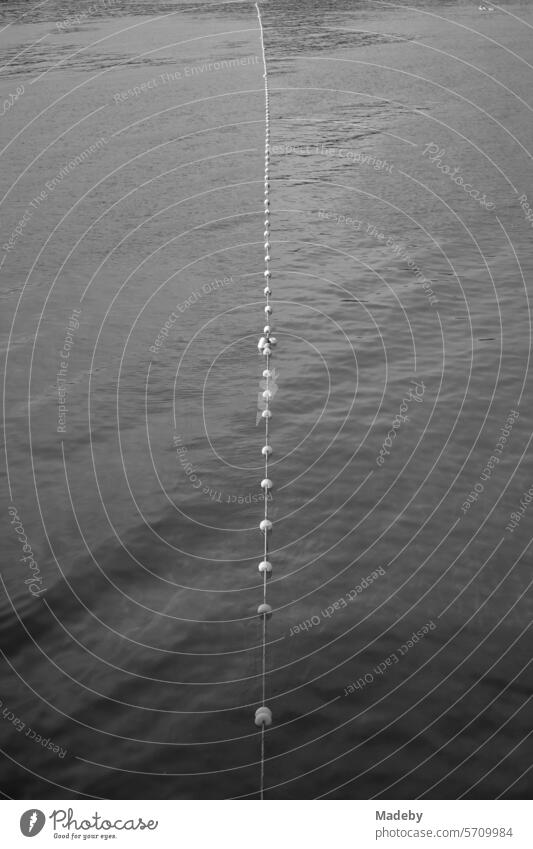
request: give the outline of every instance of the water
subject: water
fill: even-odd
[[[263,4],[272,109],[272,255],[277,384],[273,405],[274,532],[268,691],[275,722],[267,736],[266,798],[520,798],[528,796],[530,560],[529,543],[530,342],[531,230],[519,197],[531,196],[530,112],[532,12],[529,3],[503,2],[491,13],[472,2],[279,2]],[[4,793],[16,798],[255,798],[259,747],[252,716],[260,698],[258,534],[261,428],[256,424],[261,363],[254,352],[261,329],[263,103],[259,36],[253,3],[28,3],[2,3],[2,101],[13,95],[2,113],[2,344],[6,365],[5,443],[7,464],[2,608]]]

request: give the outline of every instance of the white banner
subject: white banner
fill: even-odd
[[[2,847],[35,846],[35,848],[76,844],[80,845],[128,847],[151,846],[161,849],[184,847],[227,849],[325,849],[365,849],[370,846],[411,847],[481,846],[526,849],[533,847],[533,831],[528,814],[529,803],[520,801],[319,801],[274,801],[263,805],[258,801],[174,801],[170,800],[62,801],[3,801],[0,809]]]

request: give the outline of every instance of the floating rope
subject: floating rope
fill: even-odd
[[[261,743],[260,798],[264,799],[265,745],[265,729],[272,724],[272,712],[266,705],[266,668],[267,620],[271,617],[272,609],[267,602],[267,579],[272,570],[272,566],[269,560],[269,535],[272,529],[272,523],[268,517],[268,497],[273,484],[269,477],[269,458],[272,453],[272,448],[269,442],[269,421],[271,417],[270,403],[273,394],[270,388],[270,381],[273,375],[269,365],[276,339],[271,335],[272,329],[271,321],[272,309],[270,302],[271,291],[270,250],[270,120],[267,70],[263,28],[259,5],[256,3],[260,32],[263,63],[263,73],[265,96],[265,130],[264,227],[265,269],[264,273],[265,283],[264,293],[266,301],[264,309],[267,322],[258,343],[258,348],[266,361],[266,367],[263,371],[265,389],[263,395],[265,406],[262,413],[265,426],[265,441],[262,450],[265,464],[264,478],[261,482],[264,500],[264,517],[259,526],[264,538],[263,558],[258,567],[263,577],[263,601],[257,609],[262,621],[262,662],[261,666],[262,694],[262,704],[255,712],[255,725],[260,727]]]

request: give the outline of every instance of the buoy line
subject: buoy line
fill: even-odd
[[[262,452],[264,459],[264,478],[261,482],[264,501],[264,517],[259,526],[264,538],[263,558],[258,567],[263,577],[263,600],[257,609],[262,621],[262,646],[261,679],[262,705],[255,711],[255,723],[260,729],[261,738],[260,777],[260,798],[264,799],[265,745],[265,729],[272,724],[272,712],[266,704],[267,644],[267,620],[271,617],[272,609],[267,602],[267,579],[273,570],[269,558],[269,536],[272,530],[272,524],[268,516],[268,497],[273,484],[269,477],[269,458],[272,453],[272,448],[269,441],[269,422],[271,418],[270,402],[272,397],[269,380],[273,377],[270,367],[273,346],[277,343],[272,334],[272,307],[270,303],[271,289],[270,250],[270,119],[268,82],[263,27],[259,4],[255,3],[259,24],[263,63],[263,72],[265,99],[265,160],[264,193],[264,232],[265,268],[264,272],[265,284],[264,293],[266,301],[264,309],[266,324],[258,343],[258,349],[265,359],[266,367],[262,373],[266,381],[263,396],[265,404],[262,414],[265,426],[265,437]]]

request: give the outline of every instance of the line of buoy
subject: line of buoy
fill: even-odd
[[[272,724],[272,711],[266,704],[266,671],[267,620],[272,616],[272,609],[267,600],[267,580],[272,572],[272,565],[269,559],[269,536],[272,530],[272,523],[268,517],[269,492],[273,487],[273,483],[269,476],[269,459],[273,450],[269,440],[269,422],[271,418],[270,402],[273,396],[270,386],[270,380],[273,376],[270,367],[270,361],[276,340],[272,335],[272,307],[270,303],[271,291],[270,251],[271,247],[270,238],[270,115],[267,70],[263,28],[259,4],[256,4],[260,33],[263,63],[263,72],[265,99],[265,142],[264,197],[264,220],[265,280],[264,293],[266,301],[264,309],[267,322],[263,329],[263,333],[258,342],[258,348],[267,363],[262,373],[266,381],[263,396],[265,404],[262,414],[265,426],[265,439],[262,451],[265,465],[263,478],[261,482],[264,498],[264,517],[258,526],[264,537],[263,558],[258,567],[263,579],[263,600],[257,611],[262,623],[262,703],[255,713],[255,725],[260,728],[261,742],[260,799],[264,799],[265,745],[265,729]]]

